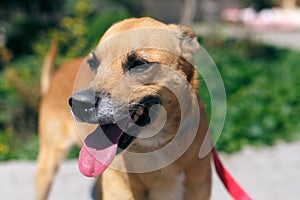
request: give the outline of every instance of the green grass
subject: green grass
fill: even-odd
[[[278,140],[291,141],[300,137],[299,131],[300,125],[297,120],[300,119],[300,70],[299,66],[300,60],[300,53],[271,46],[244,40],[239,41],[230,39],[225,40],[217,37],[199,38],[202,45],[214,60],[222,76],[225,86],[227,98],[227,112],[225,124],[222,134],[217,143],[217,148],[227,152],[233,152],[239,150],[246,145],[271,145]],[[200,91],[208,105],[208,112],[210,112],[210,101],[206,88],[205,81],[201,80],[203,86]]]

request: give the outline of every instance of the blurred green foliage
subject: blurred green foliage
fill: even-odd
[[[4,10],[9,15],[4,17],[4,21],[0,20],[0,27],[5,27],[7,31],[7,46],[0,48],[0,156],[0,160],[17,159],[35,159],[38,150],[37,127],[37,120],[39,100],[39,87],[40,73],[44,57],[50,45],[52,39],[57,40],[59,45],[59,52],[56,65],[75,57],[85,56],[98,42],[101,36],[107,28],[117,21],[132,16],[127,9],[128,5],[116,4],[113,0],[109,1],[100,1],[86,0],[76,1],[68,0],[57,2],[53,1],[47,2],[58,9],[50,10],[39,8],[42,6],[34,0],[25,8],[22,7],[28,3],[16,1],[15,4],[5,0],[0,3],[0,10]],[[41,18],[31,22],[32,16],[45,16],[44,22]],[[20,15],[20,19],[23,26],[16,22],[14,14]],[[56,17],[49,25],[45,20],[52,17]],[[78,155],[78,149],[70,152],[73,156]],[[36,29],[27,34],[28,29]],[[36,24],[32,26],[25,25],[29,23]],[[9,9],[12,13],[7,12],[5,9]],[[54,4],[59,4],[59,6],[55,7]]]
[[[4,71],[0,73],[0,93],[1,97],[0,102],[0,130],[4,130],[8,129],[13,133],[19,133],[26,132],[27,129],[31,130],[35,130],[36,124],[36,115],[38,107],[39,91],[39,67],[42,59],[34,56],[25,56],[8,65]]]
[[[125,8],[112,4],[90,0],[73,1],[69,0],[66,5],[68,15],[62,17],[59,23],[59,28],[50,29],[47,33],[41,34],[35,43],[33,43],[33,47],[34,53],[44,56],[49,47],[49,38],[55,39],[59,44],[59,56],[64,59],[61,62],[68,59],[86,55],[98,42],[101,36],[113,23],[122,19],[130,17],[132,15]]]
[[[32,53],[31,43],[35,41],[37,36],[45,30],[51,28],[56,27],[62,15],[63,8],[64,2],[61,0],[50,0],[46,1],[34,0],[25,1],[21,0],[1,0],[0,5],[0,28],[5,30],[7,38],[7,42],[6,46],[11,50],[16,57],[28,53]]]
[[[271,145],[279,139],[290,141],[299,137],[299,130],[300,126],[298,122],[300,118],[300,85],[299,81],[300,73],[299,63],[300,59],[300,53],[265,45],[245,39],[241,41],[230,39],[223,39],[216,37],[201,38],[201,43],[208,52],[215,62],[222,76],[225,86],[227,98],[227,114],[224,129],[217,143],[217,147],[222,150],[229,152],[240,150],[244,145],[260,145],[264,144]],[[203,87],[200,87],[200,92],[204,96],[207,103],[210,103],[204,79],[202,82]],[[207,106],[209,112],[210,105]]]

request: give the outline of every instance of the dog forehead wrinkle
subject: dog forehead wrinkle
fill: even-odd
[[[144,28],[126,29],[122,32],[120,32],[112,37],[107,38],[99,42],[97,48],[97,54],[99,54],[102,59],[103,66],[108,64],[112,62],[111,61],[127,52],[134,51],[140,49],[150,48],[159,49],[165,49],[172,52],[181,53],[180,46],[178,39],[178,33],[171,29],[151,27],[146,27]],[[104,52],[112,52],[108,54]],[[119,45],[121,44],[127,44],[125,45]]]

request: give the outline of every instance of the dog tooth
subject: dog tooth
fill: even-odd
[[[138,115],[134,115],[133,120],[135,122],[138,120],[139,116]]]
[[[143,106],[139,106],[136,112],[136,114],[140,116],[141,115],[143,114],[144,108]]]

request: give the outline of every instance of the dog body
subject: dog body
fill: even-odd
[[[81,145],[81,142],[77,135],[72,116],[68,108],[67,100],[73,91],[73,83],[75,79],[77,71],[83,59],[78,59],[73,61],[72,61],[65,64],[59,69],[51,79],[51,83],[50,87],[45,89],[45,93],[42,98],[39,113],[39,134],[40,146],[38,158],[38,167],[36,177],[36,193],[37,199],[46,199],[54,176],[60,163],[63,160],[74,143]]]
[[[151,200],[170,199],[178,200],[209,199],[211,184],[210,153],[200,160],[198,156],[208,129],[208,124],[205,113],[204,105],[201,100],[196,94],[198,88],[197,73],[192,63],[192,54],[196,52],[198,45],[195,35],[191,28],[182,26],[164,24],[150,18],[124,20],[114,25],[104,34],[99,43],[86,60],[79,59],[61,67],[52,79],[52,83],[47,93],[43,97],[40,110],[40,151],[38,160],[39,164],[36,185],[39,199],[46,198],[52,179],[58,165],[72,144],[76,143],[81,145],[80,138],[86,138],[79,156],[79,168],[84,175],[91,176],[101,176],[97,198],[106,200],[117,199],[147,199]],[[99,125],[90,135],[88,131],[80,131],[79,138],[76,134],[73,121],[66,108],[68,96],[73,116],[79,121]],[[88,83],[72,94],[73,83],[91,73]],[[95,142],[100,139],[102,133],[111,140],[99,147]],[[75,78],[81,62],[83,63],[83,71],[79,72],[79,77]],[[116,156],[109,154],[116,153],[117,146],[121,150]],[[159,109],[154,109],[155,105],[159,105]],[[134,137],[128,134],[135,132]]]

